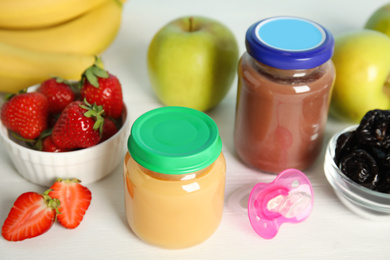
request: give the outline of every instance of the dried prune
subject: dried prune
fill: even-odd
[[[390,172],[386,172],[386,173],[380,175],[380,177],[381,177],[375,190],[383,193],[387,193],[390,194]]]
[[[382,167],[384,172],[390,172],[390,154],[386,154],[383,158],[381,162],[382,163]],[[390,176],[390,173],[389,174]]]
[[[357,137],[360,142],[364,145],[380,147],[381,149],[388,150],[390,147],[390,110],[383,110],[375,109],[377,110],[372,110],[366,113],[362,119],[359,126],[356,130]]]
[[[351,132],[346,132],[340,135],[337,140],[335,152],[335,163],[338,165],[340,163],[340,159],[343,158],[351,152],[351,150],[355,149],[356,145],[355,131],[349,131]]]
[[[376,109],[367,112],[361,121],[356,130],[341,134],[337,140],[334,160],[336,164],[344,174],[357,183],[368,188],[381,192],[390,194],[390,110],[383,110]]]
[[[379,172],[379,167],[377,163],[373,157],[364,150],[360,149],[357,149],[345,157],[340,161],[339,167],[343,173],[345,173],[349,178],[358,183],[370,189],[375,189],[377,185]]]

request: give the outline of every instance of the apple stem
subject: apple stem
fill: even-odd
[[[193,30],[193,17],[189,17],[189,32],[192,32]]]

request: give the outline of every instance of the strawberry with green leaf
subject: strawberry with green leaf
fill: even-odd
[[[35,192],[27,192],[22,194],[17,198],[6,219],[2,227],[2,235],[6,240],[13,241],[19,241],[38,236],[46,232],[51,228],[55,221],[59,204],[60,204],[59,200],[51,198],[48,194],[51,190],[47,190],[43,195]]]
[[[27,93],[20,93],[8,97],[8,101],[5,102],[1,108],[1,121],[4,126],[10,130],[18,134],[22,137],[28,139],[36,139],[41,133],[41,132],[47,128],[48,114],[49,104],[47,98],[43,94],[36,92]]]
[[[51,186],[51,190],[49,194],[52,198],[58,199],[61,203],[58,209],[59,213],[57,216],[58,222],[63,226],[69,229],[73,229],[80,225],[89,206],[92,198],[91,191],[86,187],[80,184],[80,180],[76,179],[64,179],[58,178],[56,182]]]
[[[103,108],[107,117],[111,117],[115,119],[119,118],[121,115],[123,107],[123,99],[122,88],[120,83],[117,77],[111,74],[95,64],[90,67],[86,69],[82,76],[80,83],[80,91],[82,99],[86,99],[90,104],[94,103],[103,106]]]
[[[51,138],[56,147],[66,150],[72,150],[82,148],[87,148],[96,145],[100,141],[102,134],[104,119],[102,115],[104,112],[102,106],[92,105],[85,101],[73,101],[64,109],[53,128]]]

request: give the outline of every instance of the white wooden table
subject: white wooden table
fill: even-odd
[[[81,225],[76,230],[67,230],[56,224],[49,232],[39,237],[21,242],[9,242],[0,237],[0,259],[184,259],[390,259],[390,221],[377,223],[362,218],[349,211],[337,198],[323,173],[324,151],[313,167],[305,171],[313,185],[315,198],[313,211],[307,220],[299,224],[284,224],[275,238],[271,240],[262,239],[252,230],[246,212],[246,205],[249,192],[257,182],[271,182],[275,176],[263,174],[247,167],[238,159],[235,153],[232,139],[235,107],[236,85],[235,80],[228,95],[217,108],[207,113],[218,123],[223,143],[223,149],[227,162],[227,174],[224,212],[222,222],[213,236],[199,246],[181,250],[167,250],[154,247],[144,243],[135,236],[127,225],[124,208],[124,196],[122,184],[122,165],[118,166],[109,176],[95,183],[88,185],[93,195],[92,203]],[[278,15],[293,15],[312,19],[326,27],[335,35],[345,31],[361,28],[374,10],[388,1],[382,0],[331,0],[321,1],[299,0],[199,0],[195,1],[171,0],[150,0],[146,1],[130,0],[124,5],[123,22],[119,35],[103,56],[107,69],[118,76],[123,85],[125,102],[129,108],[132,121],[146,111],[161,106],[150,87],[146,69],[146,55],[149,42],[158,29],[172,19],[185,15],[202,15],[214,18],[226,24],[235,34],[239,43],[240,53],[245,52],[244,39],[246,30],[253,23],[263,18]],[[27,191],[43,192],[44,188],[30,183],[17,174],[3,147],[0,144],[0,221],[2,225],[16,197]],[[330,136],[348,125],[330,118],[326,130],[325,142],[329,141]]]

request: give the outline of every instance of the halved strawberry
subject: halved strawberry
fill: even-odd
[[[43,194],[39,194],[35,192],[27,192],[22,194],[17,198],[4,223],[2,229],[2,235],[6,240],[13,241],[20,241],[28,238],[32,238],[40,235],[48,231],[54,223],[56,218],[57,208],[60,202],[56,199],[52,199],[48,194],[49,190]]]
[[[54,198],[58,199],[61,203],[58,209],[60,214],[57,215],[57,218],[60,224],[69,229],[73,229],[77,227],[82,221],[87,209],[88,209],[92,198],[90,190],[86,187],[80,184],[80,180],[76,179],[65,179],[58,178],[56,182],[52,186],[50,189],[52,190],[48,195]]]

